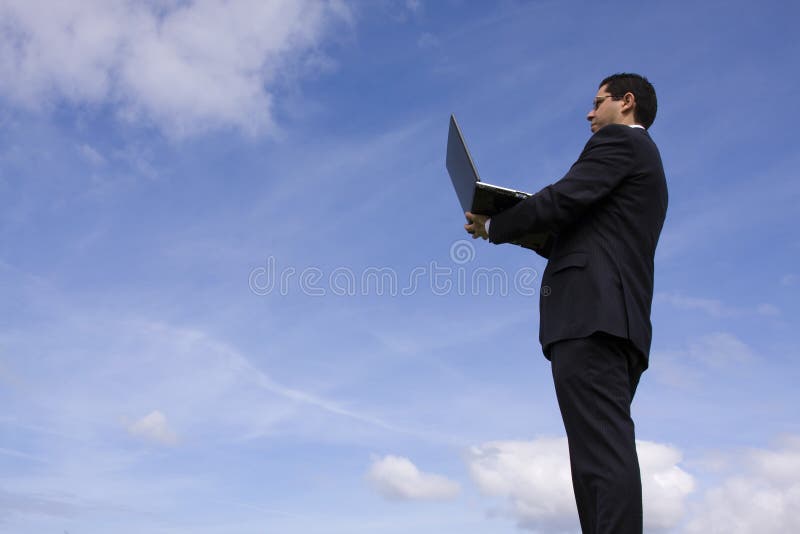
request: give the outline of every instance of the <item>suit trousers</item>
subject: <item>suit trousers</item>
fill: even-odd
[[[634,424],[630,414],[630,406],[644,367],[640,353],[630,341],[603,333],[596,333],[588,337],[555,342],[550,349],[551,365],[558,402],[568,439],[571,470],[574,492],[583,534],[641,534],[643,527],[641,480],[635,441]]]

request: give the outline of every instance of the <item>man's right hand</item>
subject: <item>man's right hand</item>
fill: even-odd
[[[486,221],[490,218],[486,216],[474,214],[470,212],[464,212],[468,222],[469,223],[464,225],[465,230],[472,235],[473,239],[481,238],[485,240],[489,238],[486,228]]]

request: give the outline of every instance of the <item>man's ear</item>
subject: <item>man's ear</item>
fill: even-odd
[[[636,105],[635,96],[632,92],[628,92],[623,95],[622,99],[623,105],[622,103],[621,111],[624,113],[630,111],[632,113]]]

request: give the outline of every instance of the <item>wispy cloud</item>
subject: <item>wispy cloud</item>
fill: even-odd
[[[63,498],[56,498],[38,493],[27,493],[8,491],[0,489],[0,525],[2,525],[9,516],[46,516],[63,518],[73,516],[81,509],[80,505]]]
[[[125,321],[116,327],[127,333],[122,335],[139,337],[138,345],[140,370],[151,375],[154,380],[137,398],[136,404],[141,405],[147,398],[164,400],[172,406],[171,411],[178,410],[178,416],[193,427],[202,420],[216,419],[216,424],[232,425],[246,432],[252,432],[294,417],[301,409],[317,409],[329,415],[386,430],[399,430],[388,422],[343,406],[338,402],[313,393],[279,383],[239,351],[199,330],[174,327],[164,323]],[[186,409],[188,399],[192,399],[196,407],[204,407],[207,411],[198,417]],[[147,423],[157,423],[162,420],[155,411]],[[116,365],[107,371],[123,372],[127,365],[118,369]],[[170,354],[169,359],[162,359],[164,354]]]
[[[750,347],[734,335],[726,332],[715,332],[697,339],[689,343],[688,354],[693,360],[702,362],[714,368],[718,368],[732,364],[741,364],[752,360],[756,356]]]
[[[100,166],[106,163],[106,158],[95,148],[88,144],[85,143],[78,146],[78,151],[91,165],[96,166]]]
[[[27,460],[33,461],[39,463],[47,463],[47,460],[31,454],[24,452],[16,450],[5,448],[0,448],[0,455],[9,456],[9,457]]]
[[[689,340],[684,347],[653,351],[651,370],[656,378],[663,383],[676,387],[689,387],[697,385],[703,374],[736,367],[748,364],[757,358],[756,354],[751,347],[734,335],[728,332],[714,332]]]
[[[702,311],[713,317],[720,317],[733,315],[738,312],[736,309],[725,305],[721,300],[686,296],[681,294],[660,292],[655,295],[656,302],[665,302],[680,310],[697,310]]]
[[[762,303],[752,307],[738,307],[727,304],[721,300],[717,299],[690,296],[676,292],[659,292],[654,297],[655,303],[666,303],[678,310],[689,311],[700,311],[711,317],[717,318],[750,315],[775,316],[780,315],[780,309],[773,305],[768,303]]]
[[[762,303],[757,306],[756,310],[758,314],[765,316],[778,316],[782,313],[778,307],[768,303]]]

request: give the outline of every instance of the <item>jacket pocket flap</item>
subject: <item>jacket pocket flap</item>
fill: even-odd
[[[585,267],[588,260],[588,255],[584,252],[574,252],[561,257],[552,261],[550,267],[550,272],[555,273],[570,267]]]

